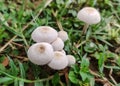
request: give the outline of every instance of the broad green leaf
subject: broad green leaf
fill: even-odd
[[[104,51],[105,47],[101,44],[98,44],[98,47],[99,51]]]
[[[71,66],[75,73],[79,73],[80,67],[76,64]]]
[[[70,71],[69,74],[69,78],[72,83],[77,84],[79,83],[79,79],[78,81],[77,76],[74,72],[75,71]]]
[[[75,17],[77,13],[75,10],[74,10],[70,10],[67,12],[71,14]]]
[[[100,56],[98,52],[95,52],[94,55],[95,58],[98,59],[100,58]]]
[[[80,71],[80,75],[81,75],[83,81],[85,81],[86,80],[88,75],[87,76],[87,72]]]
[[[95,43],[91,42],[87,42],[85,46],[84,45],[84,50],[87,52],[91,53],[95,51],[96,51],[97,47]]]
[[[85,72],[88,72],[89,68],[89,61],[86,57],[85,59],[86,56],[85,55],[82,59],[81,66],[81,70]]]
[[[82,78],[82,81],[84,81],[88,80],[90,82],[92,78],[93,78],[95,77],[88,72],[85,72],[81,70],[80,69],[80,74]],[[93,83],[92,81],[91,83]]]
[[[53,78],[52,81],[53,84],[56,85],[59,83],[60,79],[60,77],[58,73],[56,73]]]

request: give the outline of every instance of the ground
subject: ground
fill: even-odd
[[[120,1],[118,0],[0,0],[0,85],[3,86],[12,86],[10,85],[19,86],[75,86],[120,86],[120,42]],[[27,56],[27,51],[30,46],[35,43],[31,38],[31,34],[33,30],[39,26],[44,26],[44,25],[52,27],[58,31],[64,30],[68,33],[69,39],[65,43],[64,49],[66,53],[74,56],[76,60],[76,64],[59,71],[54,70],[48,67],[47,65],[41,66],[36,65],[30,62]],[[101,17],[101,21],[97,24],[90,25],[85,35],[82,33],[85,23],[81,21],[77,18],[77,14],[80,9],[85,7],[93,7],[97,9],[100,13]]]

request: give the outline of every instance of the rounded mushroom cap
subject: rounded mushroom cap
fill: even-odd
[[[84,22],[88,24],[95,24],[99,22],[100,22],[101,19],[100,14],[95,8],[91,7],[85,7],[79,11],[77,16],[78,18],[79,19]]]
[[[59,52],[61,52],[66,55],[66,54],[65,50],[59,50]]]
[[[68,61],[68,66],[70,66],[76,63],[76,61],[75,57],[71,55],[67,55]]]
[[[66,56],[66,55],[61,52],[57,51],[54,52],[54,57],[50,63],[48,65],[49,67],[56,70],[60,70],[65,68],[65,66],[66,68],[68,64],[68,60]]]
[[[58,37],[51,45],[53,46],[54,51],[63,50],[64,46],[64,42],[62,41],[63,40]]]
[[[34,41],[37,42],[46,42],[50,43],[54,41],[54,39],[55,41],[58,35],[57,31],[51,27],[47,26],[40,26],[38,27],[33,31],[31,36]]]
[[[27,54],[30,61],[35,64],[40,65],[44,65],[51,61],[54,56],[54,53],[53,48],[49,43],[41,42],[42,43],[37,43],[32,45],[28,50]]]
[[[68,39],[68,35],[66,31],[59,31],[58,33],[58,37],[59,37],[64,41],[66,41]]]

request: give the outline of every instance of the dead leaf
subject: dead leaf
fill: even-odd
[[[7,57],[5,57],[2,63],[5,67],[6,66],[9,64],[9,61]]]

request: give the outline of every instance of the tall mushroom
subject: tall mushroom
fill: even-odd
[[[86,23],[83,28],[83,34],[85,34],[89,25],[94,24],[95,24],[99,23],[101,19],[100,14],[95,8],[91,7],[85,7],[79,11],[77,17],[78,19]]]

